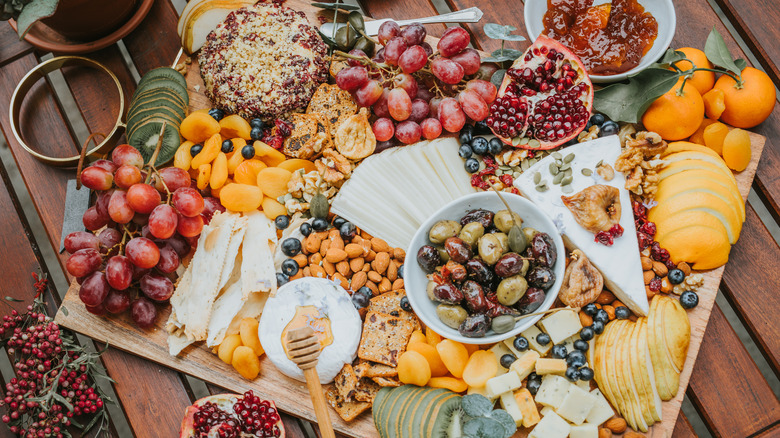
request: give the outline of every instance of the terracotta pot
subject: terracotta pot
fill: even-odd
[[[60,0],[54,15],[41,21],[65,37],[78,40],[91,41],[109,34],[121,26],[131,16],[139,0]]]

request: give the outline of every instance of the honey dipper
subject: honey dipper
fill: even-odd
[[[288,357],[304,371],[304,375],[312,400],[317,420],[322,438],[335,438],[335,434],[333,430],[329,414],[327,409],[321,384],[316,368],[315,369],[320,351],[320,344],[312,328],[307,326],[288,332],[287,341],[287,351]]]

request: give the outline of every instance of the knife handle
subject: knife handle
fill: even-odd
[[[469,23],[478,22],[483,15],[482,11],[476,7],[472,7],[465,9],[440,15],[429,17],[405,20],[398,20],[397,23],[400,26],[408,25],[416,22],[424,24],[437,23]]]

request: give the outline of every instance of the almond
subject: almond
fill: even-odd
[[[365,285],[367,287],[372,291],[372,293],[374,296],[379,295],[378,289],[376,284],[374,282],[368,281],[367,282]]]
[[[348,277],[351,273],[349,262],[345,260],[342,260],[336,264],[336,268],[337,272],[346,277]]]
[[[358,272],[362,269],[365,262],[363,258],[361,257],[356,257],[358,258],[354,258],[349,261],[350,268],[353,272],[357,273]]]
[[[651,270],[645,270],[647,271],[643,271],[644,283],[646,285],[647,285],[655,278],[656,274]]]
[[[372,264],[372,268],[380,274],[384,274],[388,268],[390,261],[390,256],[388,252],[377,252],[376,257],[371,263]]]
[[[300,253],[293,257],[293,258],[296,262],[300,268],[302,268],[308,264],[308,260],[305,254]]]
[[[322,267],[327,274],[328,276],[332,276],[336,271],[335,264],[332,263],[326,260],[324,261],[323,262]]]
[[[645,438],[645,435],[637,432],[631,431],[627,431],[623,436],[622,438]]]
[[[401,248],[394,248],[393,251],[393,258],[400,261],[401,261],[402,264],[404,260],[406,255],[405,251]]]
[[[598,433],[598,438],[612,438],[612,433],[609,429],[603,428],[599,428]]]
[[[362,257],[366,257],[369,253],[371,250],[371,242],[368,240],[364,240],[359,243],[359,244],[363,250],[361,255]]]
[[[593,320],[592,317],[583,311],[579,311],[579,317],[581,324],[583,327],[587,327],[593,324]]]
[[[309,264],[314,264],[318,265],[322,262],[323,258],[317,251],[309,256]]]
[[[652,291],[649,287],[650,286],[645,286],[646,292],[646,296],[648,300],[650,300],[655,296],[657,292]]]
[[[673,291],[673,285],[669,282],[668,277],[663,277],[661,281],[661,287],[660,291],[667,294]]]
[[[345,245],[343,239],[339,236],[341,235],[337,235],[334,239],[332,236],[329,240],[331,241],[330,248],[333,248],[344,249]]]
[[[361,271],[354,274],[351,279],[350,288],[354,291],[356,291],[365,285],[367,281],[367,274]]]
[[[619,417],[615,417],[606,421],[603,426],[608,429],[612,432],[618,434],[625,432],[627,427],[627,423],[625,419]]]
[[[404,289],[404,279],[400,278],[399,278],[395,280],[392,285],[391,290],[400,290]]]
[[[347,256],[351,259],[359,257],[361,257],[363,252],[363,248],[359,245],[354,243],[350,243],[345,246],[344,249],[347,253]]]
[[[377,238],[372,238],[370,242],[371,242],[371,247],[374,251],[378,253],[381,252],[387,252],[391,251],[391,249],[387,243],[387,242],[381,239]]]
[[[681,270],[685,275],[686,276],[690,275],[691,273],[691,267],[685,262],[681,262],[677,265],[677,269]]]
[[[375,271],[369,271],[367,275],[369,280],[375,283],[379,284],[382,280],[382,276],[378,273]]]
[[[303,272],[303,276],[308,277],[312,276],[311,273],[311,269],[308,265],[301,270],[299,270],[299,272]]]
[[[397,268],[396,264],[392,262],[390,262],[387,269],[386,276],[391,282],[394,282],[397,278],[398,271]]]
[[[652,269],[653,261],[651,258],[642,256],[641,259],[641,263],[643,271],[651,270]]]
[[[615,296],[610,292],[606,290],[603,290],[599,295],[596,300],[596,302],[603,305],[608,304],[615,300]]]
[[[616,300],[612,302],[611,305],[616,309],[621,306],[626,307],[625,304],[618,300]]]
[[[364,263],[363,268],[362,266],[361,271],[368,273],[371,269],[371,267],[370,263]]]
[[[653,262],[653,264],[652,268],[653,272],[660,277],[665,277],[668,273],[668,269],[664,263],[658,262]]]
[[[311,254],[319,251],[321,245],[322,239],[317,233],[312,233],[304,239],[303,249],[306,253]]]
[[[365,231],[364,230],[360,230],[359,232],[361,237],[366,240],[371,240],[372,238],[372,236]]]
[[[609,318],[609,320],[614,320],[615,318],[615,309],[613,306],[609,305],[605,305],[601,308],[608,314]]]
[[[309,265],[310,273],[310,274],[306,276],[309,276],[321,278],[326,278],[327,274],[325,270],[322,266],[316,265]]]
[[[379,292],[382,293],[386,292],[391,290],[392,286],[391,282],[386,278],[383,278],[379,284],[378,287]]]
[[[328,239],[331,240],[335,239],[336,237],[340,237],[340,233],[338,228],[334,227],[330,229],[327,232]]]
[[[289,278],[290,281],[295,280],[304,276],[304,271],[303,269],[299,269],[297,273]]]
[[[364,257],[365,261],[367,262],[371,262],[375,259],[376,255],[376,252],[372,250],[370,250]]]
[[[323,240],[320,245],[319,252],[321,256],[325,257],[326,253],[330,246],[331,241],[329,240]]]
[[[341,287],[345,289],[349,289],[349,283],[347,279],[341,274],[337,272],[332,276],[332,278],[331,279],[336,282],[340,284]]]
[[[334,264],[342,261],[347,258],[347,252],[341,249],[330,247],[327,251],[325,256],[325,260],[329,262]]]

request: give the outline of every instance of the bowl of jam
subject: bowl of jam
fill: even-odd
[[[673,40],[676,24],[676,17],[672,0],[573,0],[530,0],[525,2],[524,14],[527,33],[532,40],[543,34],[560,42],[581,59],[594,83],[602,83],[620,81],[643,70],[661,58]]]

